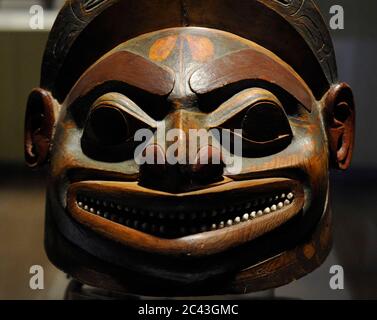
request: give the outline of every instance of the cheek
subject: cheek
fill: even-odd
[[[126,176],[134,175],[139,171],[133,159],[128,161],[113,163],[104,162],[91,159],[84,154],[81,147],[81,139],[83,131],[77,127],[73,122],[67,121],[59,124],[55,134],[51,160],[51,177],[59,181],[66,180],[67,174],[69,170],[79,170],[87,172],[93,170],[105,172],[118,173],[122,174]]]
[[[327,196],[329,171],[329,157],[327,141],[323,131],[320,126],[309,123],[305,123],[301,124],[294,124],[292,127],[295,137],[293,144],[296,144],[296,149],[300,154],[300,160],[298,164],[299,167],[306,177],[305,181],[308,199],[307,205],[311,204],[315,206],[325,202]]]
[[[289,146],[282,151],[271,156],[259,158],[243,158],[243,169],[240,178],[245,179],[252,179],[258,176],[288,176],[296,178],[304,185],[307,200],[305,206],[322,210],[327,196],[328,183],[329,157],[326,137],[323,130],[318,124],[320,120],[306,118],[304,121],[292,120],[290,122],[293,134],[293,138]]]
[[[84,158],[80,145],[81,131],[76,128],[68,123],[61,123],[57,128],[56,134],[54,138],[54,142],[52,150],[51,165],[51,173],[52,177],[61,177],[66,169],[79,166],[85,162],[83,158]]]

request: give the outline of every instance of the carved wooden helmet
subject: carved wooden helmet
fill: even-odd
[[[50,172],[46,214],[46,250],[53,263],[82,282],[118,291],[155,295],[177,295],[243,293],[280,286],[309,273],[322,263],[330,249],[329,167],[345,169],[349,166],[353,145],[354,107],[351,89],[345,83],[338,83],[334,51],[328,30],[314,2],[301,0],[209,0],[205,1],[185,0],[91,0],[75,1],[66,1],[51,31],[43,61],[41,87],[32,91],[29,98],[26,118],[25,151],[28,164],[34,166],[50,161]],[[225,142],[220,138],[216,147],[212,141],[201,147],[189,145],[185,135],[192,129],[219,130],[235,137],[241,129],[242,152],[238,154],[232,146],[223,152],[221,146]],[[147,128],[154,134],[163,128],[164,133],[177,128],[182,133],[164,147],[154,140],[144,145],[134,139],[136,132]],[[173,145],[176,152],[189,151],[195,155],[193,162],[165,162]],[[148,150],[162,163],[136,163],[134,151],[142,145],[142,153]],[[229,169],[230,157],[242,164],[238,173]],[[203,154],[208,159],[219,158],[218,162],[200,163]]]

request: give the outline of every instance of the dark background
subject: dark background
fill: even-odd
[[[291,297],[303,299],[377,299],[377,150],[376,146],[377,134],[376,116],[377,88],[377,1],[371,0],[365,1],[343,0],[335,1],[324,0],[318,1],[327,22],[330,18],[329,9],[334,4],[342,5],[345,12],[345,30],[331,30],[335,46],[339,72],[339,79],[350,84],[354,92],[357,112],[356,143],[352,168],[346,172],[333,172],[331,178],[332,186],[334,222],[334,247],[325,264],[308,276],[289,285],[276,290],[275,294],[280,297]],[[49,29],[32,32],[26,28],[14,30],[3,26],[0,30],[0,97],[2,102],[0,112],[0,299],[62,299],[67,280],[64,275],[49,263],[43,250],[44,192],[44,174],[24,169],[22,155],[23,119],[27,95],[31,88],[38,85],[41,57]],[[45,290],[33,291],[29,289],[29,267],[34,264],[42,265],[45,270]],[[18,11],[25,16],[28,12],[29,3],[35,3],[39,1],[0,0],[0,19],[9,14],[7,10]],[[345,290],[332,291],[329,286],[330,275],[329,268],[335,264],[343,266],[345,277]]]

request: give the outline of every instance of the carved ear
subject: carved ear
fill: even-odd
[[[344,170],[348,168],[351,161],[354,142],[355,118],[355,110],[353,94],[351,89],[345,82],[332,87],[326,99],[325,114],[327,121],[327,129],[328,133],[331,163],[334,168]]]
[[[36,88],[30,93],[27,104],[25,121],[24,144],[25,160],[28,166],[33,167],[39,166],[44,164],[47,162],[54,129],[56,116],[55,102],[50,93],[42,89]]]

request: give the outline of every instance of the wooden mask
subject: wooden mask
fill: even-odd
[[[350,165],[354,136],[354,107],[352,91],[346,84],[338,82],[333,47],[326,25],[313,1],[229,0],[185,1],[115,0],[79,1],[68,1],[60,13],[51,32],[43,61],[41,87],[30,95],[26,117],[25,150],[27,162],[33,167],[48,162],[50,170],[46,214],[46,250],[53,263],[82,282],[112,290],[149,295],[195,295],[245,293],[280,286],[311,272],[324,261],[331,247],[329,192],[329,168],[345,169]],[[209,132],[215,128],[234,136],[241,131],[242,153],[237,153],[233,147],[222,151],[222,140],[199,147],[189,143],[188,133],[193,129]],[[140,164],[135,161],[135,150],[141,146],[134,135],[142,129],[165,133],[178,128],[180,133],[165,146],[154,140],[142,147],[141,154],[149,152],[160,162]],[[194,155],[192,162],[166,162],[173,144],[177,153]],[[241,165],[237,172],[230,170],[228,158],[236,159]],[[201,162],[202,157],[219,161]]]

